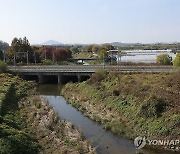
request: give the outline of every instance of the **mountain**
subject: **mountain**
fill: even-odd
[[[116,46],[124,47],[136,45],[141,45],[141,43],[126,43],[118,42],[115,42],[111,43],[111,45]]]
[[[63,43],[53,40],[49,40],[43,43],[40,44],[42,45],[62,45]]]

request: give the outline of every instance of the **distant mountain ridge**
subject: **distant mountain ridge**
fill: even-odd
[[[52,46],[82,46],[97,45],[110,44],[117,47],[127,47],[140,45],[140,46],[144,44],[146,43],[131,43],[116,42],[106,43],[108,42],[104,43],[99,43],[101,44],[95,43],[91,43],[87,44],[89,43],[85,44],[81,43],[68,44],[60,42],[53,40],[49,40],[45,42],[40,44],[34,44],[32,45],[39,46],[47,45]],[[163,43],[147,43],[147,44],[151,45],[150,44],[152,45],[159,44],[168,44],[170,43],[166,43],[162,42]]]
[[[42,45],[62,45],[63,43],[53,40],[49,40],[43,43],[40,44]]]
[[[140,43],[129,43],[115,42],[111,42],[113,43],[109,43],[114,46],[125,47],[135,45],[143,45]]]

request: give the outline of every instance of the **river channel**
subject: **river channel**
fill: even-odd
[[[118,137],[112,134],[111,132],[104,130],[102,126],[96,122],[92,121],[92,120],[85,116],[79,111],[78,110],[67,103],[60,93],[62,88],[63,87],[59,85],[47,84],[41,84],[43,85],[39,85],[39,91],[42,97],[46,99],[47,99],[50,104],[58,114],[60,119],[68,121],[74,124],[81,131],[82,131],[86,139],[91,141],[93,146],[95,147],[98,154],[150,154],[155,154],[159,153],[164,154],[169,154],[169,152],[161,152],[148,149],[144,148],[140,150],[136,149],[133,143],[133,141],[126,139],[122,137]]]

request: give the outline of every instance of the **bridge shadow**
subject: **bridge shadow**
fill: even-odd
[[[21,78],[28,81],[33,81],[37,83],[39,82],[38,76],[36,75],[27,75],[29,76],[25,75],[20,75]]]
[[[23,76],[19,76],[23,79],[29,81],[33,81],[37,83],[52,84],[65,84],[69,82],[73,82],[73,83],[86,81],[87,80],[91,77],[87,75],[80,75],[82,76],[74,75],[63,75],[59,76],[55,75],[45,75],[41,76],[35,75],[21,75]]]

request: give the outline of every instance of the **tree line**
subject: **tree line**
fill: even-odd
[[[7,48],[6,48],[5,52],[0,51],[0,60],[5,60],[7,64],[28,63],[36,63],[51,62],[58,63],[62,61],[64,61],[72,57],[72,53],[70,49],[58,48],[57,48],[50,46],[38,46],[40,47],[35,46],[31,46],[27,38],[26,37],[22,38],[17,38],[15,37],[12,41],[11,46]]]

